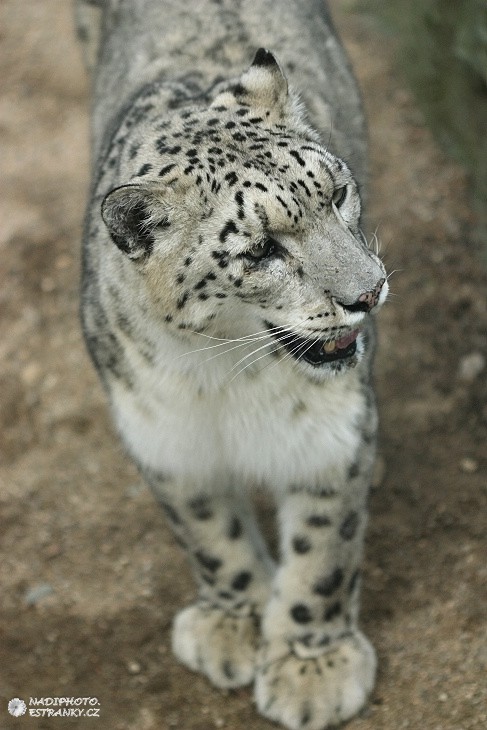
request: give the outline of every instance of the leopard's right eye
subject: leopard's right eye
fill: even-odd
[[[245,256],[246,256],[254,261],[259,261],[263,259],[267,258],[271,256],[277,251],[278,245],[276,241],[272,238],[268,238],[256,244],[245,252]]]
[[[336,188],[332,196],[332,202],[338,210],[344,203],[347,196],[347,186],[342,186],[337,188]]]

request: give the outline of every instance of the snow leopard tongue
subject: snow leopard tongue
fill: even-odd
[[[306,361],[315,366],[319,366],[337,360],[348,358],[355,354],[356,350],[356,341],[358,334],[358,330],[354,330],[335,340],[317,341],[311,346],[307,346],[305,341],[304,348],[297,351],[298,356],[302,357]]]
[[[355,348],[355,341],[358,335],[358,330],[354,330],[340,338],[335,340],[328,340],[319,346],[323,353],[329,356],[342,357],[348,353],[348,348]]]
[[[354,330],[341,338],[335,341],[336,347],[338,349],[344,349],[348,347],[352,342],[354,342],[358,335],[358,330]]]

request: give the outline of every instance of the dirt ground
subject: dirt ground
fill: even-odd
[[[72,29],[70,4],[61,0],[24,1],[2,0],[0,27],[0,166],[0,355],[0,537],[2,542],[0,612],[0,728],[107,728],[115,730],[213,730],[267,730],[276,727],[256,715],[249,690],[221,692],[175,663],[169,649],[171,618],[194,594],[186,565],[148,491],[123,453],[111,425],[103,395],[83,345],[78,324],[79,242],[88,177],[88,88]],[[380,316],[382,327],[377,376],[383,422],[379,466],[372,495],[362,613],[363,628],[377,647],[380,665],[377,686],[367,708],[349,726],[350,730],[479,730],[487,728],[487,553],[486,536],[487,334],[486,271],[472,241],[468,191],[461,171],[440,153],[394,67],[395,45],[371,20],[350,12],[346,0],[333,0],[332,6],[364,91],[371,136],[371,231],[377,225],[394,292]],[[14,718],[6,712],[9,698],[98,697],[101,719]]]

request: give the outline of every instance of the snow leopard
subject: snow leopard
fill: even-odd
[[[78,31],[92,79],[92,180],[84,232],[81,305],[84,338],[107,395],[115,427],[186,554],[196,582],[195,601],[175,615],[171,648],[181,663],[222,689],[252,685],[258,713],[293,730],[320,730],[351,718],[363,707],[375,683],[375,650],[359,628],[359,601],[367,497],[374,460],[378,418],[372,382],[376,314],[388,295],[386,268],[361,229],[367,172],[365,125],[359,91],[324,0],[199,0],[188,5],[167,0],[78,0]],[[265,489],[275,502],[279,551],[271,551],[255,517],[252,497],[255,489]]]

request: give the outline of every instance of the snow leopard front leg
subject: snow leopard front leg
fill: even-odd
[[[205,674],[215,686],[226,688],[245,686],[254,680],[262,610],[269,596],[270,584],[274,566],[260,535],[247,499],[230,489],[199,488],[183,483],[177,483],[151,470],[142,469],[143,474],[163,509],[177,540],[186,551],[198,586],[198,599],[178,614],[174,620],[172,643],[173,652],[181,662],[191,669]]]
[[[363,441],[355,460],[351,460],[345,470],[336,469],[322,481],[323,489],[310,489],[305,485],[295,485],[287,490],[280,508],[281,538],[281,563],[274,580],[271,599],[264,614],[262,627],[263,641],[259,656],[255,690],[256,701],[261,714],[294,730],[320,730],[348,719],[358,712],[363,705],[374,684],[376,661],[373,647],[358,628],[360,569],[366,517],[366,499],[373,457],[373,445]]]

